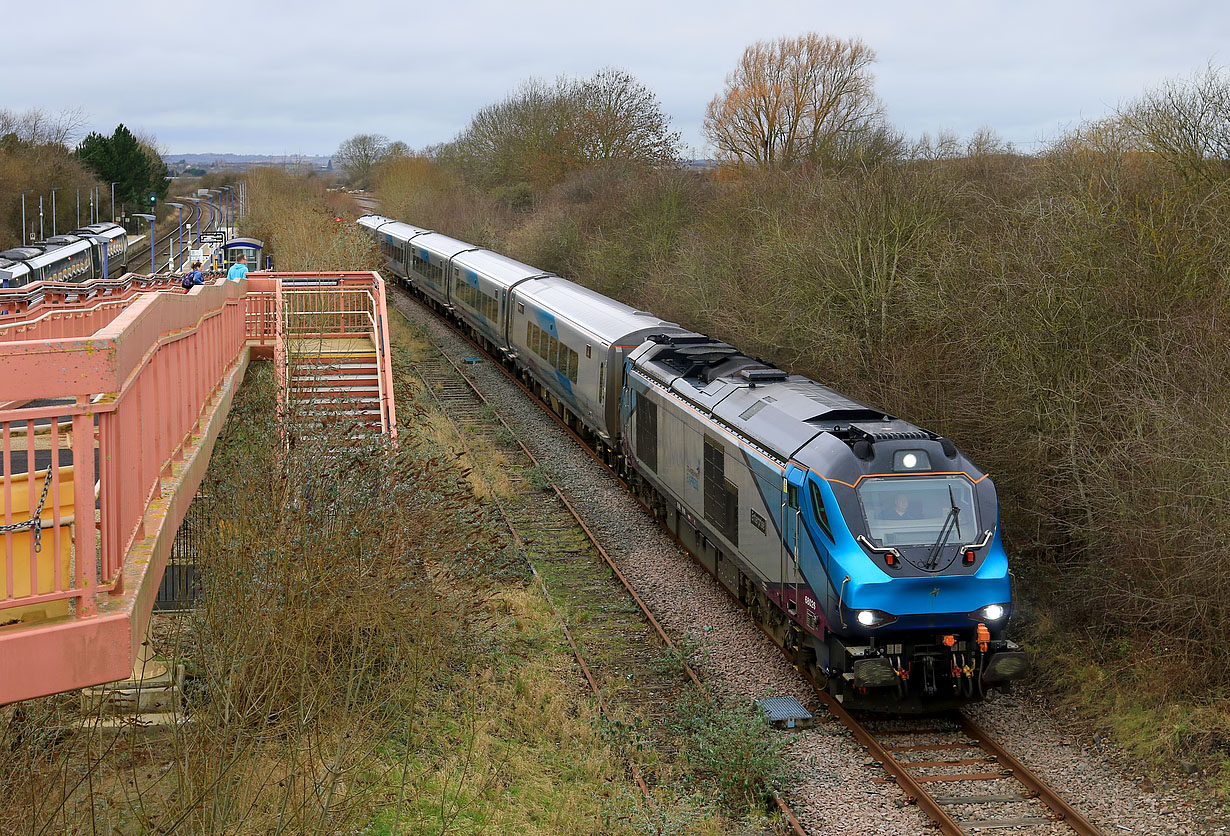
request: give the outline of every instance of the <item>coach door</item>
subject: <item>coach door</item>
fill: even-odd
[[[781,528],[782,534],[781,557],[781,576],[783,603],[790,614],[796,615],[801,602],[796,599],[802,580],[799,565],[800,550],[806,537],[801,507],[804,494],[804,483],[806,472],[791,463],[787,468],[783,482]]]

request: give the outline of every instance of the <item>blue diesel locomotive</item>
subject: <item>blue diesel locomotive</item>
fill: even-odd
[[[785,648],[848,706],[900,710],[931,710],[970,701],[1027,673],[1027,656],[1004,635],[1012,608],[1008,561],[1001,541],[995,485],[951,441],[740,352],[731,346],[644,313],[549,273],[440,234],[369,214],[357,222],[372,232],[395,277],[486,345],[620,472],[661,520]]]

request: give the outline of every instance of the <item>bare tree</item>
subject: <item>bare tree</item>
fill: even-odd
[[[333,158],[347,173],[352,183],[361,188],[367,188],[373,167],[388,154],[390,144],[388,137],[378,134],[357,134],[341,143]]]
[[[1224,180],[1230,171],[1230,78],[1223,69],[1210,64],[1203,71],[1185,79],[1168,80],[1119,112],[1119,116],[1143,146],[1161,156],[1186,178]]]
[[[631,75],[619,69],[605,69],[582,81],[561,77],[552,83],[530,78],[504,100],[480,110],[459,138],[435,152],[438,159],[457,165],[470,181],[490,187],[526,185],[541,189],[549,187],[571,172],[596,163],[616,161],[650,168],[677,162],[680,134],[671,131],[669,121],[655,95]]]
[[[572,93],[573,104],[568,132],[569,152],[581,163],[618,160],[654,166],[678,162],[681,133],[671,131],[669,119],[662,110],[655,94],[627,72],[617,69],[605,69],[576,86]]]
[[[13,135],[20,141],[38,145],[58,145],[68,147],[79,134],[88,120],[84,112],[80,107],[63,110],[54,115],[39,109],[29,109],[22,112],[0,109],[0,136]]]
[[[836,39],[811,33],[797,38],[782,38],[772,42],[758,41],[746,49],[737,67],[727,76],[725,90],[710,102],[704,122],[704,131],[723,161],[760,167],[788,167],[807,160],[826,162],[839,150],[857,146],[857,137],[875,132],[883,113],[874,93],[874,78],[869,69],[876,56],[860,39]]]

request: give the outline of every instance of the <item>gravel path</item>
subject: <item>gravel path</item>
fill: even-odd
[[[671,634],[687,636],[700,646],[700,665],[707,680],[737,699],[793,695],[805,704],[815,704],[809,686],[727,593],[682,550],[620,485],[613,475],[587,453],[498,369],[487,362],[467,367],[468,375],[569,496],[639,594]],[[1230,831],[1175,795],[1148,793],[1123,776],[1121,770],[1079,746],[1069,745],[1036,698],[1011,697],[973,708],[970,715],[1109,833],[1221,835]],[[817,727],[793,734],[785,757],[796,781],[784,795],[807,832],[829,836],[913,836],[934,831],[918,809],[904,804],[899,788],[871,781],[870,759],[840,725],[821,713]],[[473,348],[423,308],[396,291],[390,297],[395,307],[454,356],[472,356]]]

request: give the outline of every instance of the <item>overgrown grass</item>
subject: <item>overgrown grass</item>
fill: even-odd
[[[781,758],[786,738],[773,730],[763,713],[748,705],[733,705],[711,692],[690,688],[679,700],[677,731],[682,736],[686,761],[691,768],[714,786],[726,807],[746,813],[766,808],[772,790],[781,788],[788,783]]]

